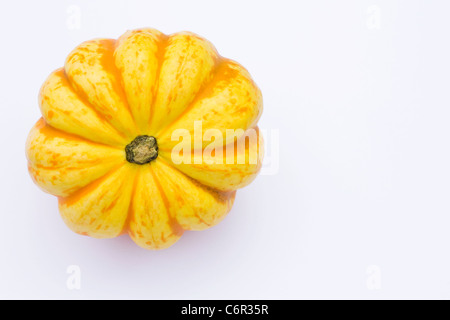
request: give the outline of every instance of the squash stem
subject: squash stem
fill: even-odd
[[[142,135],[137,137],[129,144],[125,148],[126,155],[126,159],[128,162],[137,164],[141,165],[149,163],[158,157],[158,147],[157,142],[155,137],[146,135]]]

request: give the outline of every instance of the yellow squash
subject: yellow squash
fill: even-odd
[[[263,155],[261,137],[256,125],[262,111],[261,93],[246,70],[236,62],[221,57],[210,42],[192,33],[182,32],[167,36],[154,29],[142,29],[127,32],[118,39],[99,39],[85,42],[73,50],[67,58],[64,67],[53,72],[42,86],[39,99],[42,117],[31,130],[26,145],[29,172],[37,185],[45,191],[58,197],[60,213],[66,224],[77,233],[98,238],[112,238],[127,232],[139,246],[149,249],[167,248],[176,242],[185,230],[203,230],[220,222],[232,207],[236,190],[249,184],[256,176],[260,168]],[[174,155],[173,150],[180,150],[186,161],[178,161]],[[210,130],[215,138],[205,139],[204,134]],[[257,139],[250,139],[247,132],[255,132]],[[256,161],[251,161],[252,154],[256,154]],[[231,147],[235,149],[234,153],[226,151]],[[228,130],[234,131],[234,135],[227,135]]]

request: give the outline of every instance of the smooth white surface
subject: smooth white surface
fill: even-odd
[[[0,58],[1,117],[0,198],[2,204],[0,230],[0,298],[44,298],[249,299],[350,298],[450,298],[450,200],[450,125],[450,48],[448,40],[450,3],[446,1],[391,0],[319,1],[116,1],[30,1],[5,1],[0,12],[1,47]],[[247,68],[263,92],[265,109],[259,126],[267,130],[279,130],[280,166],[277,174],[258,177],[251,186],[239,191],[233,210],[221,224],[205,232],[187,232],[177,244],[165,251],[153,252],[140,249],[126,236],[110,240],[96,240],[74,234],[64,225],[58,213],[56,198],[41,192],[27,174],[24,146],[28,131],[40,116],[37,101],[39,87],[50,72],[62,65],[67,54],[82,41],[99,37],[117,38],[126,30],[145,26],[157,28],[165,33],[187,30],[198,33],[213,42],[223,56],[237,60]],[[81,290],[68,290],[66,269],[72,265],[80,266]],[[73,22],[73,10],[81,12],[79,24]]]

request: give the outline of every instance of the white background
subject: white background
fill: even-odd
[[[449,1],[356,0],[352,1],[115,1],[30,1],[4,1],[0,11],[1,49],[0,53],[1,127],[0,186],[1,215],[0,228],[0,298],[45,298],[250,299],[351,298],[371,299],[392,298],[450,298],[450,177],[449,124],[450,90]],[[126,236],[108,240],[93,239],[72,233],[60,219],[55,198],[40,191],[28,176],[24,151],[25,140],[29,130],[40,116],[37,101],[38,89],[49,73],[62,65],[67,54],[82,41],[98,37],[118,38],[125,30],[149,26],[168,33],[184,30],[194,31],[212,41],[223,56],[237,60],[247,68],[263,92],[265,109],[259,125],[270,132],[279,131],[279,165],[275,175],[261,175],[248,187],[239,191],[233,210],[221,224],[204,232],[187,232],[177,244],[167,250],[154,252],[140,249]],[[67,268],[72,265],[80,266],[81,290],[69,290]]]

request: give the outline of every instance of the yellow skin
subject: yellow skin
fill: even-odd
[[[209,164],[207,160],[199,164],[174,164],[170,151],[181,141],[172,141],[171,136],[175,129],[187,129],[194,140],[194,121],[202,121],[203,132],[210,128],[221,130],[225,144],[234,144],[245,136],[227,137],[225,129],[257,129],[256,125],[262,111],[261,93],[246,70],[236,62],[221,57],[210,42],[192,33],[183,32],[167,36],[154,29],[142,29],[127,32],[117,40],[99,39],[83,43],[70,53],[63,68],[52,73],[42,86],[39,99],[42,117],[31,130],[26,145],[29,172],[37,185],[45,191],[58,197],[60,213],[66,224],[75,232],[97,238],[112,238],[127,232],[139,246],[149,249],[164,249],[175,243],[185,230],[204,230],[220,222],[232,207],[236,190],[249,184],[256,176],[260,168],[263,154],[261,139],[246,144],[245,152],[247,156],[245,164],[227,164],[226,157],[236,158],[240,155],[224,155],[223,164]],[[158,157],[149,163],[141,165],[126,161],[125,147],[140,134],[156,137],[159,149]],[[256,150],[258,157],[257,164],[247,162],[249,153]],[[201,148],[205,148],[211,141],[204,141]]]

